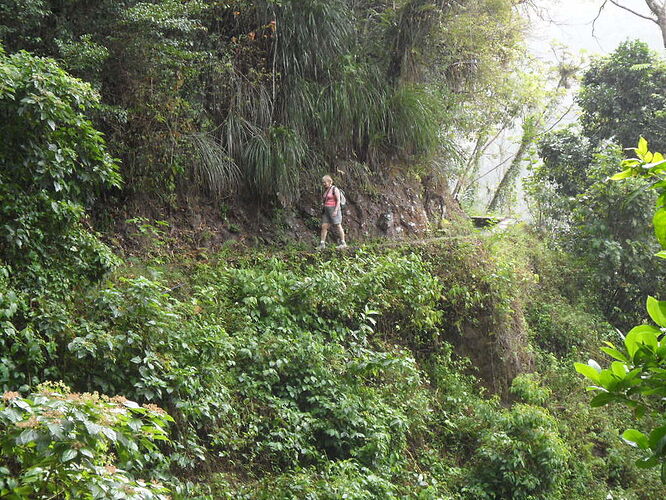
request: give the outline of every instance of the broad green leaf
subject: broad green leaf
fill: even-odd
[[[649,435],[649,445],[655,452],[655,454],[659,455],[663,454],[664,443],[666,443],[664,439],[666,436],[666,426],[661,426],[652,430]]]
[[[662,248],[666,248],[666,209],[662,208],[657,209],[653,217],[653,223],[654,227],[655,235]]]
[[[648,163],[644,165],[643,164],[643,168],[654,174],[664,171],[666,168],[666,161],[662,160],[658,161],[656,161],[653,159],[651,163]],[[651,160],[647,160],[645,161],[649,161]]]
[[[625,338],[625,345],[629,354],[632,359],[640,347],[641,344],[647,344],[656,347],[657,343],[657,337],[660,333],[659,329],[651,325],[642,325],[635,327],[629,332]]]
[[[590,406],[594,408],[603,406],[614,400],[619,399],[616,395],[606,392],[602,392],[595,396],[590,402]]]
[[[657,387],[646,389],[644,389],[640,391],[642,395],[650,396],[657,395],[661,397],[666,397],[666,386],[659,386],[661,387]]]
[[[654,322],[658,325],[662,327],[666,327],[666,301],[659,301],[653,297],[648,296],[646,305],[648,313]],[[660,331],[656,331],[654,335],[659,335]]]
[[[617,173],[610,177],[610,180],[619,180],[627,178],[632,176],[634,171],[630,168],[627,169],[621,172]]]
[[[68,449],[62,454],[61,458],[61,462],[64,463],[69,461],[73,459],[78,455],[78,451],[75,449]]]
[[[574,363],[574,368],[575,366],[576,371],[588,378],[598,383],[599,383],[599,373],[596,369],[591,366],[585,364],[579,363]]]
[[[654,255],[661,258],[666,258],[666,251],[664,250],[661,251]]]
[[[611,371],[606,369],[601,371],[599,375],[599,382],[603,387],[609,391],[613,391],[616,387],[619,381],[619,380]]]
[[[629,381],[636,378],[637,376],[641,374],[642,370],[641,368],[636,368],[632,370],[625,376],[625,382]]]
[[[616,361],[611,364],[611,370],[613,374],[617,377],[621,379],[625,377],[627,375],[628,371],[625,364],[618,361]]]
[[[84,420],[84,425],[86,428],[87,432],[91,435],[96,435],[101,431],[102,427],[99,425],[92,422],[86,420],[85,422]]]
[[[660,345],[655,352],[656,352],[657,357],[661,359],[666,359],[666,343],[663,338],[660,342]]]
[[[645,406],[641,405],[638,405],[634,410],[634,416],[636,419],[640,419],[645,415],[647,410]]]
[[[655,152],[653,156],[653,160],[652,161],[656,163],[657,162],[665,161],[664,160],[664,158],[661,152]]]
[[[642,137],[641,136],[638,142],[638,147],[636,148],[636,152],[642,159],[648,152],[648,143],[646,139]]]
[[[63,425],[57,422],[48,422],[47,421],[46,426],[51,434],[51,435],[57,439],[62,439],[63,437]]]
[[[25,429],[16,439],[16,443],[19,445],[23,445],[35,441],[39,438],[39,433],[32,429]]]
[[[644,161],[649,163],[653,161],[653,153],[652,153],[648,151],[648,152],[644,154],[643,159]]]
[[[128,423],[129,427],[134,431],[139,432],[142,426],[142,421],[139,419],[131,419]]]
[[[14,405],[24,410],[28,411],[31,409],[30,404],[23,400],[19,399],[14,399],[13,402]]]
[[[622,434],[622,438],[631,445],[636,446],[641,449],[649,449],[649,444],[648,437],[641,432],[635,429],[628,429]]]
[[[618,360],[623,362],[627,362],[628,360],[626,356],[619,351],[613,347],[601,347],[601,350],[612,357]]]
[[[101,430],[104,435],[109,439],[112,441],[116,441],[117,437],[117,436],[116,432],[112,429],[108,427],[102,427]]]

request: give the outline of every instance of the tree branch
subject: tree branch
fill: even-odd
[[[592,36],[596,41],[595,31],[596,23],[600,16],[603,10],[606,5],[608,0],[604,0],[598,11],[598,12],[595,18],[593,19],[592,24]]]
[[[610,0],[610,2],[618,7],[623,9],[639,17],[644,19],[649,20],[659,25],[658,19],[648,16],[642,14],[636,11],[632,10],[632,9],[621,4],[616,0]],[[604,6],[606,2],[606,1],[607,0],[604,0]],[[602,7],[603,9],[603,4]]]

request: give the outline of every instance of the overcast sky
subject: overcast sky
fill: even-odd
[[[646,42],[655,50],[663,52],[662,38],[658,26],[654,23],[636,16],[608,2],[595,24],[594,37],[592,31],[592,22],[598,14],[602,0],[540,0],[540,4],[544,7],[546,16],[551,21],[534,18],[533,25],[529,38],[531,48],[536,55],[552,59],[550,44],[555,40],[571,47],[573,51],[585,50],[590,54],[606,54],[613,51],[623,40],[638,38]],[[628,7],[647,15],[649,11],[643,0],[623,0]]]

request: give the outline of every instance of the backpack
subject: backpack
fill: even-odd
[[[341,208],[345,208],[346,204],[347,203],[345,194],[343,190],[338,187],[336,187],[336,188],[338,192],[338,196]]]

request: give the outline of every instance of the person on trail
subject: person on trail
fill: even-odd
[[[324,249],[326,244],[326,240],[329,228],[332,224],[337,231],[339,238],[339,243],[337,247],[341,249],[347,247],[345,240],[344,231],[342,227],[342,210],[340,206],[341,200],[339,189],[333,185],[332,179],[328,174],[322,178],[322,183],[324,190],[322,198],[322,204],[321,235],[318,249]]]

